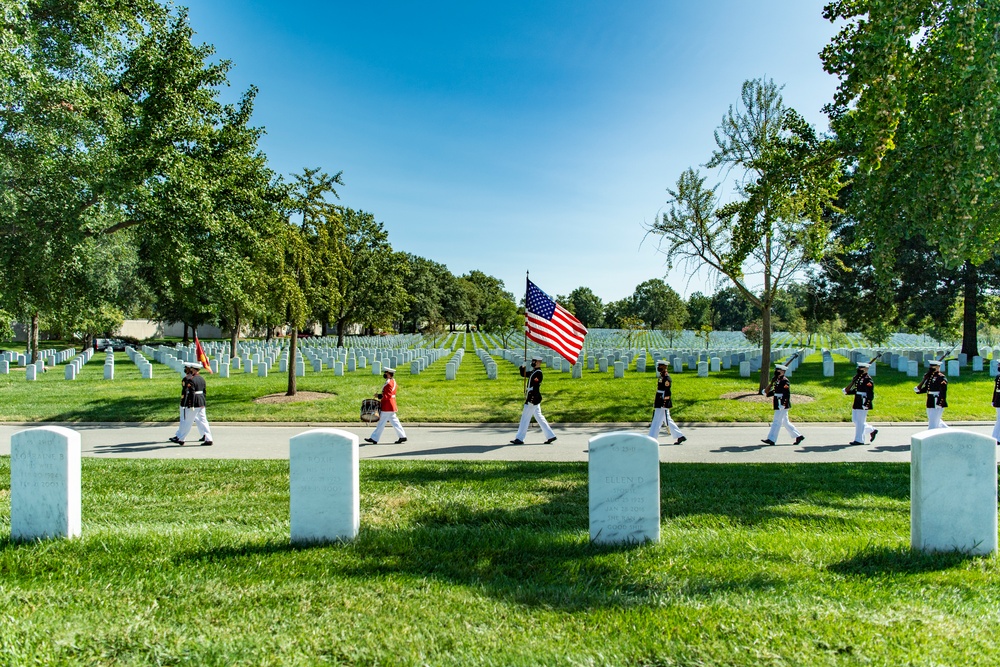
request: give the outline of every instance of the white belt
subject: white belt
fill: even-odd
[[[775,393],[774,396],[776,398],[781,398],[785,395],[781,393]]]
[[[662,391],[658,390],[657,393],[659,395],[664,395],[665,393],[665,391]]]
[[[939,395],[939,392],[935,391],[930,391],[928,392],[927,392],[929,396],[935,396]]]
[[[864,392],[857,392],[856,394],[857,396],[866,397],[868,393]]]
[[[196,395],[200,395],[204,393],[203,391],[195,391],[194,394]]]

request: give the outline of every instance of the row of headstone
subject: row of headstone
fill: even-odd
[[[465,352],[464,347],[456,349],[454,354],[451,359],[447,362],[446,367],[445,380],[456,380],[457,376],[457,372],[461,364]]]
[[[93,357],[94,351],[92,348],[87,348],[70,360],[65,367],[64,376],[66,380],[75,380],[78,375],[81,371],[83,366]]]
[[[487,374],[487,379],[496,380],[498,376],[498,371],[496,363],[486,348],[477,348],[476,352],[484,366]]]
[[[980,555],[997,553],[997,448],[992,437],[956,429],[919,432],[911,438],[911,548],[923,551],[960,551]],[[290,496],[290,541],[297,544],[325,543],[352,540],[360,533],[359,436],[338,429],[316,429],[291,437],[289,446]],[[11,438],[11,539],[16,542],[81,536],[81,442],[79,433],[63,427],[45,426],[15,433]],[[596,544],[625,544],[660,541],[660,490],[658,441],[642,434],[618,432],[591,437],[588,447],[589,538]]]

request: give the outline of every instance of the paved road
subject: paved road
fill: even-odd
[[[759,441],[767,435],[767,424],[681,425],[689,441],[674,447],[672,438],[661,437],[660,460],[666,462],[780,462],[909,461],[909,436],[924,429],[924,424],[877,425],[879,432],[875,443],[852,447],[845,444],[853,438],[852,424],[797,424],[807,440],[793,447],[784,432],[777,446],[766,446]],[[363,459],[509,460],[526,461],[587,461],[587,440],[594,435],[615,431],[645,432],[648,427],[637,424],[601,425],[556,425],[557,442],[545,446],[540,431],[533,427],[524,445],[508,444],[516,429],[514,425],[405,425],[409,441],[402,445],[391,444],[395,437],[385,437],[382,445],[365,445],[359,450]],[[182,447],[166,441],[174,432],[176,425],[102,423],[98,424],[63,424],[82,433],[83,455],[106,458],[166,458],[275,459],[288,458],[288,438],[318,425],[213,424],[214,447],[203,447],[192,441]],[[11,433],[39,424],[0,424],[0,455],[9,455]],[[993,423],[957,423],[952,426],[990,435]],[[370,434],[372,428],[352,425],[323,425],[346,430],[364,438]]]

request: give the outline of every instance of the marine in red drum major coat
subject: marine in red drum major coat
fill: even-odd
[[[394,444],[401,444],[407,441],[406,433],[397,416],[397,405],[396,400],[397,384],[394,378],[395,369],[386,367],[383,372],[385,382],[380,393],[375,394],[375,398],[380,399],[380,417],[375,429],[369,438],[365,438],[365,442],[377,445],[387,422],[391,424],[398,437]]]

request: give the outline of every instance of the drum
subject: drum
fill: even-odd
[[[364,399],[361,404],[360,415],[361,421],[368,423],[376,422],[380,416],[380,401],[376,399]]]

